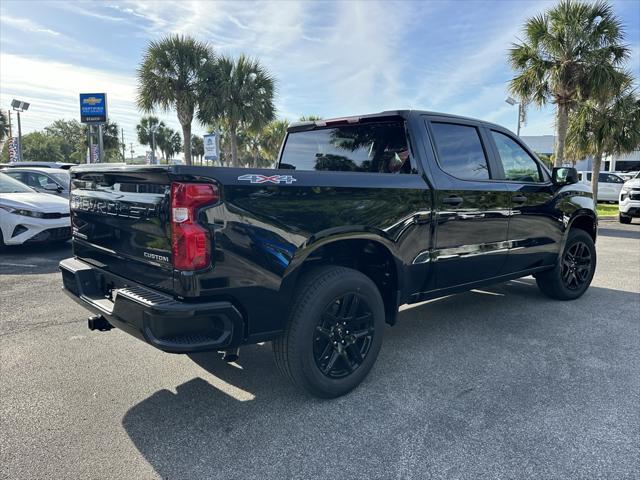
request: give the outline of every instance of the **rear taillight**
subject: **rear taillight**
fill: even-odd
[[[174,268],[181,270],[196,270],[209,267],[211,259],[211,240],[209,230],[198,223],[198,210],[206,205],[213,205],[219,201],[219,192],[216,184],[185,183],[173,182],[171,188],[171,218],[172,240],[172,259]]]

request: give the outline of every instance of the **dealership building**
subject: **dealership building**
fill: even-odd
[[[640,171],[640,150],[636,150],[630,154],[617,156],[606,157],[602,163],[602,171],[617,171],[621,172],[636,171]],[[538,153],[549,155],[553,154],[555,141],[555,135],[542,135],[540,136],[521,136],[521,139],[533,150]],[[575,168],[580,171],[588,171],[592,169],[592,158],[589,156],[577,162]]]

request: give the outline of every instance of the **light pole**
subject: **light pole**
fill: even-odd
[[[18,157],[19,161],[23,161],[22,148],[21,121],[20,113],[28,110],[30,104],[26,102],[14,99],[11,103],[13,110],[16,111],[17,116],[18,132]]]
[[[513,97],[506,97],[505,102],[512,106],[518,104],[518,112],[517,131],[517,135],[520,135],[521,124],[524,123],[525,117],[525,105],[521,102],[516,101]]]

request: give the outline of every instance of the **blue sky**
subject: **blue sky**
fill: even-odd
[[[518,37],[523,20],[555,3],[548,1],[474,1],[458,0],[427,2],[332,1],[319,3],[275,1],[147,1],[49,2],[3,0],[0,9],[0,106],[6,108],[14,97],[33,103],[23,118],[23,132],[40,129],[58,118],[78,118],[78,93],[107,91],[110,117],[125,128],[125,143],[133,142],[137,153],[144,151],[135,141],[135,126],[141,114],[135,106],[136,68],[148,41],[169,33],[185,33],[210,42],[218,52],[235,55],[241,53],[259,58],[278,80],[276,102],[279,116],[293,120],[306,113],[332,117],[399,108],[427,109],[482,118],[515,129],[517,109],[505,103],[506,85],[512,74],[506,62],[507,48]],[[627,42],[634,52],[629,67],[640,78],[640,0],[612,1],[627,30]],[[553,134],[553,110],[531,109],[522,135]],[[158,115],[179,131],[174,112]],[[204,127],[194,124],[194,133],[203,134]]]

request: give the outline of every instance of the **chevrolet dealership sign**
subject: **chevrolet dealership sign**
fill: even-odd
[[[106,93],[80,93],[80,108],[81,122],[84,123],[99,124],[107,122],[107,102]]]

